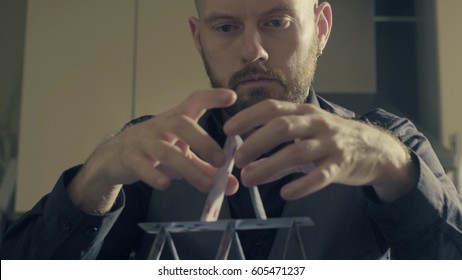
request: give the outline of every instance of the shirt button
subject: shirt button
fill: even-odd
[[[98,233],[99,229],[98,227],[91,227],[87,229],[85,233],[85,235],[91,237],[91,236],[95,236]]]
[[[61,228],[65,231],[69,231],[71,228],[71,224],[69,220],[65,218],[65,219],[62,220]]]
[[[253,244],[257,247],[261,247],[263,244],[263,239],[259,236],[257,236],[253,238]]]

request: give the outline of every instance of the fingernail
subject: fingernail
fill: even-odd
[[[289,188],[283,187],[280,192],[281,197],[286,200],[288,201],[295,200],[293,191]]]
[[[226,134],[231,136],[234,129],[233,124],[228,121],[227,121],[224,126],[223,128],[225,133],[226,133]]]
[[[286,188],[282,188],[280,191],[280,196],[285,200],[290,200],[290,192],[287,191]]]
[[[166,190],[169,186],[170,181],[167,179],[162,177],[158,177],[156,180],[157,186],[162,190]]]
[[[248,187],[253,186],[255,185],[251,178],[246,178],[247,176],[248,171],[247,168],[245,168],[241,170],[241,180],[244,185]]]

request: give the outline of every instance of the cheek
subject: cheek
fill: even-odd
[[[291,54],[287,61],[287,67],[290,72],[295,75],[303,68],[307,67],[306,63],[312,63],[310,60],[312,53],[317,51],[315,40],[313,37],[304,36],[306,37],[301,37],[293,42]]]
[[[220,36],[215,35],[209,31],[204,34],[202,42],[202,46],[204,50],[208,55],[209,59],[215,61],[213,62],[222,63],[232,59],[233,55],[235,55],[236,49],[236,43],[232,40],[224,38],[218,37]]]
[[[279,68],[285,72],[289,75],[295,70],[297,70],[297,68],[302,62],[305,58],[311,43],[299,29],[295,28],[289,32],[283,33],[279,36],[269,37],[268,40],[267,49],[269,53],[270,60],[269,63],[273,66]]]
[[[236,72],[242,69],[242,66],[238,63],[240,62],[239,58],[236,54],[236,50],[232,46],[232,44],[223,44],[220,42],[216,42],[210,41],[203,45],[203,52],[208,63],[216,78],[223,82],[227,82],[230,77]]]
[[[286,74],[288,79],[289,78],[294,78],[294,77],[298,70],[301,65],[306,61],[304,53],[305,52],[303,48],[302,48],[298,45],[296,45],[289,49],[284,51],[284,55],[277,55],[276,54],[275,59],[279,60],[275,63],[279,65]]]

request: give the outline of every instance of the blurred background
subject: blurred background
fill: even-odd
[[[195,13],[193,1],[175,0],[163,1],[139,0],[0,0],[0,234],[4,225],[21,213],[29,209],[45,194],[51,190],[61,173],[66,169],[83,162],[100,142],[118,130],[132,118],[146,114],[157,114],[175,105],[192,91],[208,87],[208,80],[203,70],[202,63],[191,39],[187,18]],[[460,190],[462,130],[462,94],[460,88],[462,60],[462,25],[459,19],[462,0],[331,0],[334,16],[334,26],[330,41],[320,60],[315,80],[315,89],[319,95],[361,113],[376,107],[381,107],[412,120],[429,138],[443,165]]]

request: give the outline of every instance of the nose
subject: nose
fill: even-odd
[[[263,45],[261,35],[257,28],[247,28],[243,34],[243,40],[241,52],[241,56],[243,63],[247,64],[258,61],[267,61],[269,56],[266,50]]]

